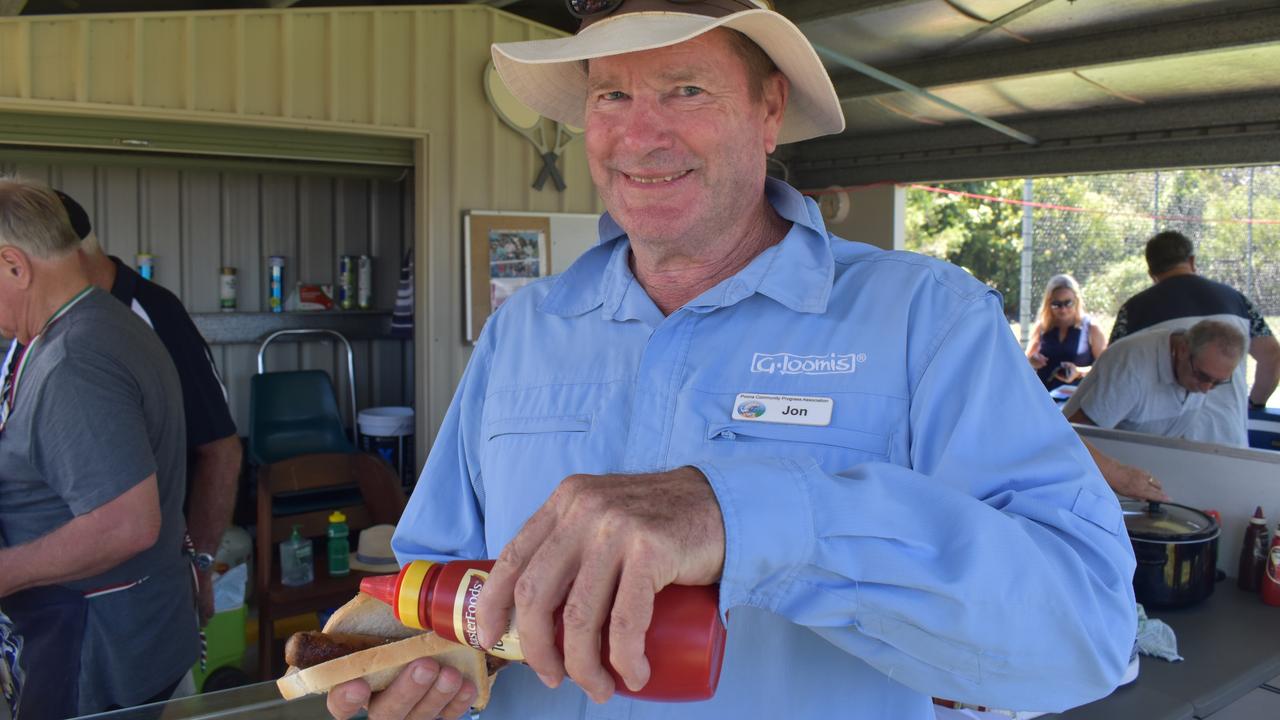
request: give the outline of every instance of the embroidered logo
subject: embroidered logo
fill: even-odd
[[[817,355],[813,356],[797,355],[789,353],[754,353],[750,372],[771,374],[776,373],[785,375],[796,374],[812,375],[850,373],[855,372],[857,364],[866,362],[866,353],[858,353]]]

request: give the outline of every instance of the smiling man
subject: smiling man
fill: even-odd
[[[575,37],[494,46],[495,65],[514,94],[546,117],[584,128],[592,177],[609,211],[599,222],[599,242],[561,275],[530,285],[508,300],[487,322],[392,544],[400,560],[499,557],[477,607],[482,643],[498,640],[512,611],[527,663],[502,670],[484,718],[573,718],[933,718],[930,695],[1001,707],[1051,710],[1086,702],[1111,692],[1127,665],[1136,623],[1130,579],[1134,562],[1118,504],[1068,425],[1052,408],[1006,325],[998,295],[954,266],[832,237],[815,203],[765,174],[767,157],[778,145],[842,131],[843,117],[828,75],[802,33],[778,13],[746,1],[573,0],[584,26]],[[663,704],[624,698],[601,662],[601,646],[628,688],[642,688],[652,673],[644,643],[657,591],[670,584],[715,585],[729,637],[718,692],[705,703]],[[367,704],[372,718],[460,716],[475,693],[454,670],[425,659],[413,662],[388,689],[373,697],[361,680],[331,690],[328,708],[343,719]],[[557,649],[556,613],[563,609],[563,650]]]

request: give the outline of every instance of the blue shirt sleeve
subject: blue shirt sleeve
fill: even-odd
[[[726,554],[721,586],[722,612],[743,604],[765,609],[806,627],[912,689],[955,700],[1014,709],[1058,710],[1105,696],[1115,687],[1128,663],[1137,622],[1131,582],[1134,560],[1119,506],[1076,436],[1030,371],[991,293],[969,300],[931,349],[910,397],[910,467],[874,462],[827,474],[816,463],[782,459],[717,460],[698,464],[718,495],[726,529]]]
[[[478,341],[458,389],[454,395],[426,464],[419,478],[419,490],[413,492],[392,538],[392,548],[401,566],[413,559],[449,560],[463,558],[488,558],[483,519],[484,491],[478,452],[480,446],[480,415],[482,411],[492,350],[492,335],[489,322]]]

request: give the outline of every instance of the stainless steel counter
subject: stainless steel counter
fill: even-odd
[[[1231,578],[1218,584],[1212,597],[1196,606],[1175,610],[1148,610],[1148,615],[1170,624],[1177,636],[1179,652],[1186,660],[1175,664],[1142,656],[1138,680],[1103,699],[1060,715],[1046,716],[1063,720],[1183,720],[1209,717],[1277,676],[1280,671],[1280,607],[1265,606],[1257,595],[1239,590]]]
[[[281,696],[273,680],[248,686],[173,700],[168,702],[91,715],[84,718],[120,720],[199,720],[251,718],[263,720],[327,720],[331,718],[325,707],[325,695],[313,695],[286,703]]]

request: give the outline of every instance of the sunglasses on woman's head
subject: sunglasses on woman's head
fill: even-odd
[[[1051,308],[1058,309],[1069,309],[1073,307],[1075,303],[1074,299],[1069,299],[1065,300],[1059,300],[1051,301],[1050,304]]]
[[[572,15],[580,19],[611,13],[626,1],[624,0],[566,0],[566,6]],[[666,0],[669,4],[682,5],[707,4],[723,8],[729,6],[739,6],[745,9],[757,9],[761,6],[747,0],[694,0]]]

